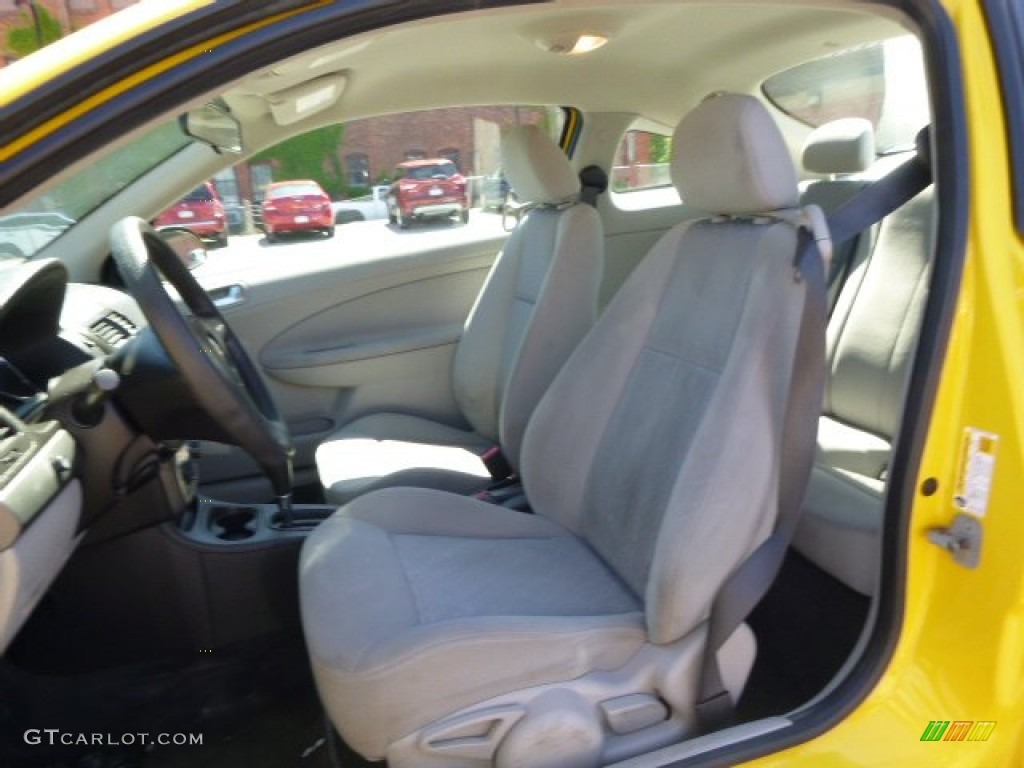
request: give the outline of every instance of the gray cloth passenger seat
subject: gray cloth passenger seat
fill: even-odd
[[[849,268],[829,285],[835,301],[827,331],[827,374],[824,411],[819,423],[817,455],[806,496],[803,515],[792,544],[797,551],[852,589],[870,596],[875,590],[879,565],[883,493],[893,445],[903,407],[904,393],[926,299],[934,241],[934,209],[932,188],[927,189],[871,230],[844,245],[846,252],[837,252],[836,260],[848,259]],[[824,125],[811,135],[804,147],[803,160],[806,170],[828,176],[804,188],[801,203],[820,205],[828,214],[892,167],[892,162],[875,162],[875,142],[870,122],[859,119],[845,119]]]
[[[579,202],[581,182],[564,151],[534,125],[512,125],[502,129],[501,150],[505,173],[520,199],[535,205],[505,244],[472,309],[453,358],[452,391],[466,425],[453,425],[399,411],[370,413],[342,427],[316,449],[316,464],[327,502],[343,504],[375,489],[398,486],[426,487],[469,494],[487,487],[493,478],[481,455],[498,443],[511,468],[517,470],[522,439],[530,416],[557,372],[595,320],[604,259],[603,225],[595,208]]]

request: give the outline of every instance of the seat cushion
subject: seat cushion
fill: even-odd
[[[619,668],[646,642],[641,602],[582,541],[554,522],[466,498],[427,489],[393,488],[360,497],[320,525],[304,543],[300,567],[302,616],[315,677],[328,713],[350,746],[369,758],[383,758],[387,745],[463,707],[530,686],[573,679],[592,671]]]
[[[494,443],[471,431],[458,429],[426,419],[395,413],[378,413],[354,421],[335,433],[316,449],[316,464],[327,500],[332,503],[343,504],[360,495],[379,488],[405,485],[440,489],[462,494],[469,494],[485,488],[492,480],[480,456]]]
[[[843,423],[826,415],[819,419],[817,439],[817,464],[836,468],[842,471],[861,476],[872,481],[882,481],[886,473],[891,456],[892,447],[889,440]]]

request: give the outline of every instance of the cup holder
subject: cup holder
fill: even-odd
[[[250,507],[218,507],[213,510],[212,517],[214,532],[218,539],[229,541],[237,541],[247,539],[256,534],[257,509]]]

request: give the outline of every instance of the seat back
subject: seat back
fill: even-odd
[[[929,188],[872,228],[843,245],[835,260],[846,268],[830,287],[834,305],[827,331],[827,375],[823,416],[819,423],[817,456],[811,477],[801,522],[793,541],[796,550],[849,587],[864,594],[873,594],[878,576],[884,483],[900,415],[913,352],[919,333],[929,277],[934,233],[934,194]],[[819,204],[826,211],[834,210],[889,169],[886,162],[875,163],[869,122],[850,119],[824,125],[812,134],[804,148],[804,165],[809,170],[830,175],[806,187],[802,200]]]
[[[535,125],[515,125],[502,129],[502,163],[507,177],[519,200],[534,206],[510,236],[469,315],[455,358],[453,374],[455,397],[464,415],[479,434],[501,443],[506,457],[517,467],[522,435],[535,406],[566,359],[594,321],[604,261],[603,231],[599,216],[591,206],[579,203],[580,182],[565,154]]]
[[[929,270],[934,211],[931,191],[926,191],[885,219],[881,224],[841,245],[834,255],[834,266],[846,262],[848,275],[830,287],[838,292],[828,330],[828,354],[831,372],[826,385],[825,412],[847,425],[890,440],[895,434],[912,350],[923,309]],[[827,212],[834,211],[873,181],[866,173],[876,162],[874,136],[870,122],[861,118],[846,118],[825,124],[811,134],[802,150],[805,169],[829,177],[809,184],[800,197],[804,204],[817,204]]]
[[[805,142],[802,152],[802,163],[806,171],[826,177],[809,182],[802,190],[800,202],[804,205],[817,205],[827,213],[834,211],[870,184],[870,180],[861,174],[872,166],[877,159],[874,130],[871,122],[863,118],[844,118],[824,124],[813,131]],[[830,313],[836,304],[840,290],[850,274],[859,266],[870,252],[876,228],[837,245],[833,251],[831,269],[828,278],[828,296]]]
[[[683,200],[711,216],[670,229],[634,271],[548,390],[528,426],[523,451],[523,480],[535,512],[552,517],[584,538],[644,602],[650,639],[663,644],[682,637],[708,616],[710,604],[727,576],[771,533],[776,519],[783,421],[806,286],[795,277],[798,193],[796,176],[785,142],[761,102],[750,96],[724,94],[707,99],[680,124],[673,139],[672,177]]]

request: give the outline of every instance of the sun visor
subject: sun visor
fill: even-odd
[[[274,121],[281,126],[290,125],[331,107],[338,101],[347,83],[347,77],[343,74],[331,74],[267,95],[267,99]]]

